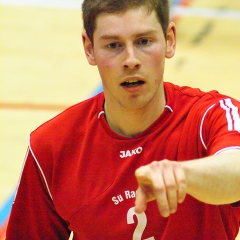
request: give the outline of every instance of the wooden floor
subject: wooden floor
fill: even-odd
[[[89,66],[83,53],[81,38],[82,26],[80,12],[80,1],[66,1],[66,6],[59,6],[55,0],[55,6],[33,6],[4,4],[0,2],[0,145],[0,209],[8,200],[14,191],[20,174],[30,132],[42,123],[51,118],[67,107],[91,96],[100,87],[100,78],[96,68]],[[240,99],[240,46],[239,42],[240,36],[240,1],[218,0],[192,0],[188,8],[172,9],[177,25],[178,40],[176,57],[167,61],[165,76],[165,81],[170,81],[180,85],[188,85],[206,90],[216,89],[223,93]]]

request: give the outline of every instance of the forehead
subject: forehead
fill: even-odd
[[[127,10],[126,12],[119,14],[112,14],[104,13],[99,15],[96,20],[96,26],[94,34],[94,37],[99,38],[104,35],[126,35],[141,34],[141,32],[154,31],[163,31],[159,22],[155,11],[150,11],[144,7],[140,8]]]

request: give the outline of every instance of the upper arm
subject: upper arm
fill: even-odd
[[[51,198],[47,189],[42,175],[31,153],[28,152],[22,174],[20,180],[15,199],[13,204],[8,226],[6,237],[6,239],[45,239],[47,235],[49,239],[68,239],[70,234],[68,227],[68,223],[63,220],[56,211],[54,204]]]

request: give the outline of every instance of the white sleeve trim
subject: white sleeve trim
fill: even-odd
[[[215,153],[214,155],[216,155],[223,152],[227,150],[235,149],[239,149],[240,151],[240,146],[230,146],[232,147],[227,147],[220,150]]]
[[[208,108],[204,114],[201,122],[200,129],[200,138],[203,145],[206,150],[207,150],[207,147],[204,141],[203,136],[202,130],[204,121],[206,116],[209,111],[210,110],[217,104],[214,104]]]
[[[20,177],[17,184],[14,197],[13,202],[14,205],[16,197],[17,194],[21,179],[23,171],[26,161],[27,157],[29,153],[29,148],[28,148],[26,153],[22,168],[21,170]]]
[[[226,117],[228,125],[228,130],[231,131],[235,131],[233,130],[240,132],[240,117],[238,111],[238,107],[233,104],[230,98],[228,98],[226,99],[220,100],[220,104],[221,108],[225,110]]]
[[[49,188],[46,178],[42,169],[33,151],[30,144],[30,140],[29,143],[29,149],[38,167],[41,173],[45,183],[46,187],[51,198],[51,200],[52,198],[53,200],[52,195]]]

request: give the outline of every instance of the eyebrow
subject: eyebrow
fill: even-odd
[[[106,35],[108,34],[100,36],[100,38],[98,39],[103,40],[118,40],[121,38],[117,35]],[[150,30],[140,33],[134,35],[134,37],[140,37],[153,34],[155,34],[158,32],[155,30]]]
[[[102,35],[102,37],[101,35],[99,39],[102,40],[107,40],[111,39],[112,40],[117,40],[121,38],[116,35]]]
[[[150,31],[141,32],[143,33],[136,34],[136,37],[146,36],[147,35],[155,34],[158,32],[155,30],[148,30]]]

